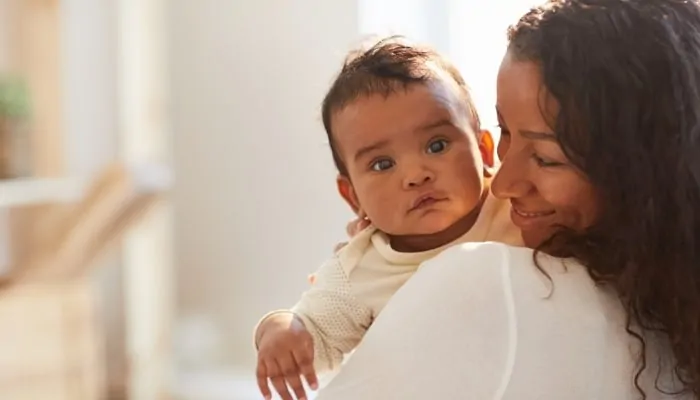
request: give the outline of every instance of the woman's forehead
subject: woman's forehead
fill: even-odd
[[[543,83],[539,66],[536,62],[518,60],[507,54],[500,67],[497,82],[497,110],[501,119],[512,120],[505,122],[521,125],[540,125],[547,119],[551,125],[558,111],[558,106],[556,101],[549,93]],[[539,126],[540,131],[543,126]]]
[[[520,61],[507,54],[504,58],[500,66],[497,77],[497,84],[498,100],[516,101],[520,103],[536,103],[542,86],[541,73],[539,67],[536,63],[529,61]]]

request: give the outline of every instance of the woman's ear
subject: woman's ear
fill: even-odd
[[[487,130],[481,130],[478,137],[479,143],[479,149],[483,160],[484,166],[484,174],[488,177],[492,177],[495,173],[495,156],[494,152],[495,148],[495,145],[492,134]]]
[[[361,212],[361,207],[358,200],[352,184],[349,178],[342,175],[338,175],[337,180],[337,188],[340,195],[350,207],[355,214],[360,216]]]

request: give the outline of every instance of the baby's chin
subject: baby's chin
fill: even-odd
[[[459,222],[459,218],[437,218],[427,217],[408,226],[402,227],[400,235],[409,236],[423,236],[438,235],[443,233],[453,227],[455,224]]]

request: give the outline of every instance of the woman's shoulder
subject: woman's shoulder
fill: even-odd
[[[510,286],[527,287],[542,293],[549,298],[557,285],[563,285],[576,291],[583,290],[595,294],[599,289],[588,273],[585,267],[574,259],[558,258],[528,248],[509,245],[497,242],[476,242],[452,246],[425,263],[422,268],[427,271],[432,269],[449,279],[461,276],[465,278],[472,278],[485,275],[495,275],[501,277],[502,283]]]
[[[318,397],[335,399],[386,398],[418,399],[429,398],[489,398],[512,399],[556,398],[577,399],[635,399],[639,395],[633,384],[637,359],[631,347],[635,342],[625,329],[625,314],[615,294],[594,284],[582,266],[572,261],[538,255],[537,264],[532,250],[495,243],[469,243],[450,248],[422,265],[416,273],[394,296],[374,322],[361,344],[340,373]],[[655,395],[649,399],[663,398]]]
[[[586,268],[575,260],[554,257],[522,247],[516,247],[494,242],[467,243],[448,249],[424,264],[419,272],[426,276],[417,280],[434,281],[434,285],[439,285],[447,292],[468,292],[474,306],[480,300],[485,307],[498,298],[511,305],[521,324],[532,323],[553,326],[561,326],[562,330],[571,329],[599,329],[611,324],[618,327],[625,323],[626,315],[619,299],[613,290],[597,284],[591,277]]]
[[[447,262],[456,265],[464,265],[464,263],[475,266],[478,268],[491,266],[497,264],[515,262],[519,264],[533,262],[534,251],[529,248],[510,245],[499,242],[488,241],[486,242],[468,242],[455,245],[448,248],[432,259],[424,264],[443,263]],[[552,257],[545,257],[548,259],[555,259]]]
[[[568,393],[573,398],[613,398],[626,399],[635,392],[626,382],[634,376],[635,360],[629,350],[635,343],[626,331],[626,314],[616,293],[595,283],[584,266],[574,260],[553,257],[524,248],[495,243],[470,243],[450,249],[435,258],[432,265],[425,264],[425,275],[434,275],[435,285],[442,285],[454,296],[459,290],[469,293],[469,300],[462,306],[488,310],[493,323],[499,322],[509,332],[506,339],[499,346],[508,346],[507,394],[530,393],[536,398],[540,395],[547,397],[547,393]],[[493,337],[486,326],[461,326],[456,322],[459,328],[470,331],[474,338]],[[533,386],[530,382],[541,382],[541,373],[545,373],[552,379],[547,385]]]
[[[471,242],[463,243],[449,247],[431,260],[436,260],[439,256],[445,260],[455,261],[462,259],[472,262],[481,259],[487,260],[491,262],[495,260],[519,265],[526,264],[534,264],[534,260],[537,259],[537,264],[540,264],[543,269],[555,271],[558,270],[563,271],[569,265],[574,265],[576,269],[581,266],[572,259],[564,259],[551,256],[544,253],[538,252],[530,248],[497,242],[491,241],[484,242]]]
[[[329,387],[327,398],[549,398],[583,399],[600,398],[628,399],[628,396],[606,396],[611,390],[598,390],[610,381],[604,374],[614,375],[618,382],[626,382],[633,374],[621,360],[623,375],[607,370],[604,364],[621,358],[607,355],[612,349],[625,348],[626,342],[608,342],[606,325],[593,317],[595,312],[581,311],[579,307],[598,302],[574,293],[564,287],[579,285],[587,289],[589,285],[582,274],[570,267],[567,273],[560,259],[544,258],[540,267],[551,276],[556,291],[549,293],[546,275],[536,267],[531,250],[494,243],[468,243],[450,248],[423,264],[416,273],[394,296],[381,313],[344,369]],[[364,396],[370,393],[382,393],[381,397]],[[353,396],[337,396],[346,391]],[[449,367],[444,364],[445,358],[450,360]],[[422,378],[406,380],[406,376]],[[614,394],[624,393],[625,387]],[[597,387],[590,382],[601,382]]]

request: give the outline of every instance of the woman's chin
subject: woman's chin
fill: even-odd
[[[540,247],[545,241],[551,237],[552,233],[551,231],[537,230],[523,230],[521,233],[524,245],[529,248],[533,248],[534,249]]]

